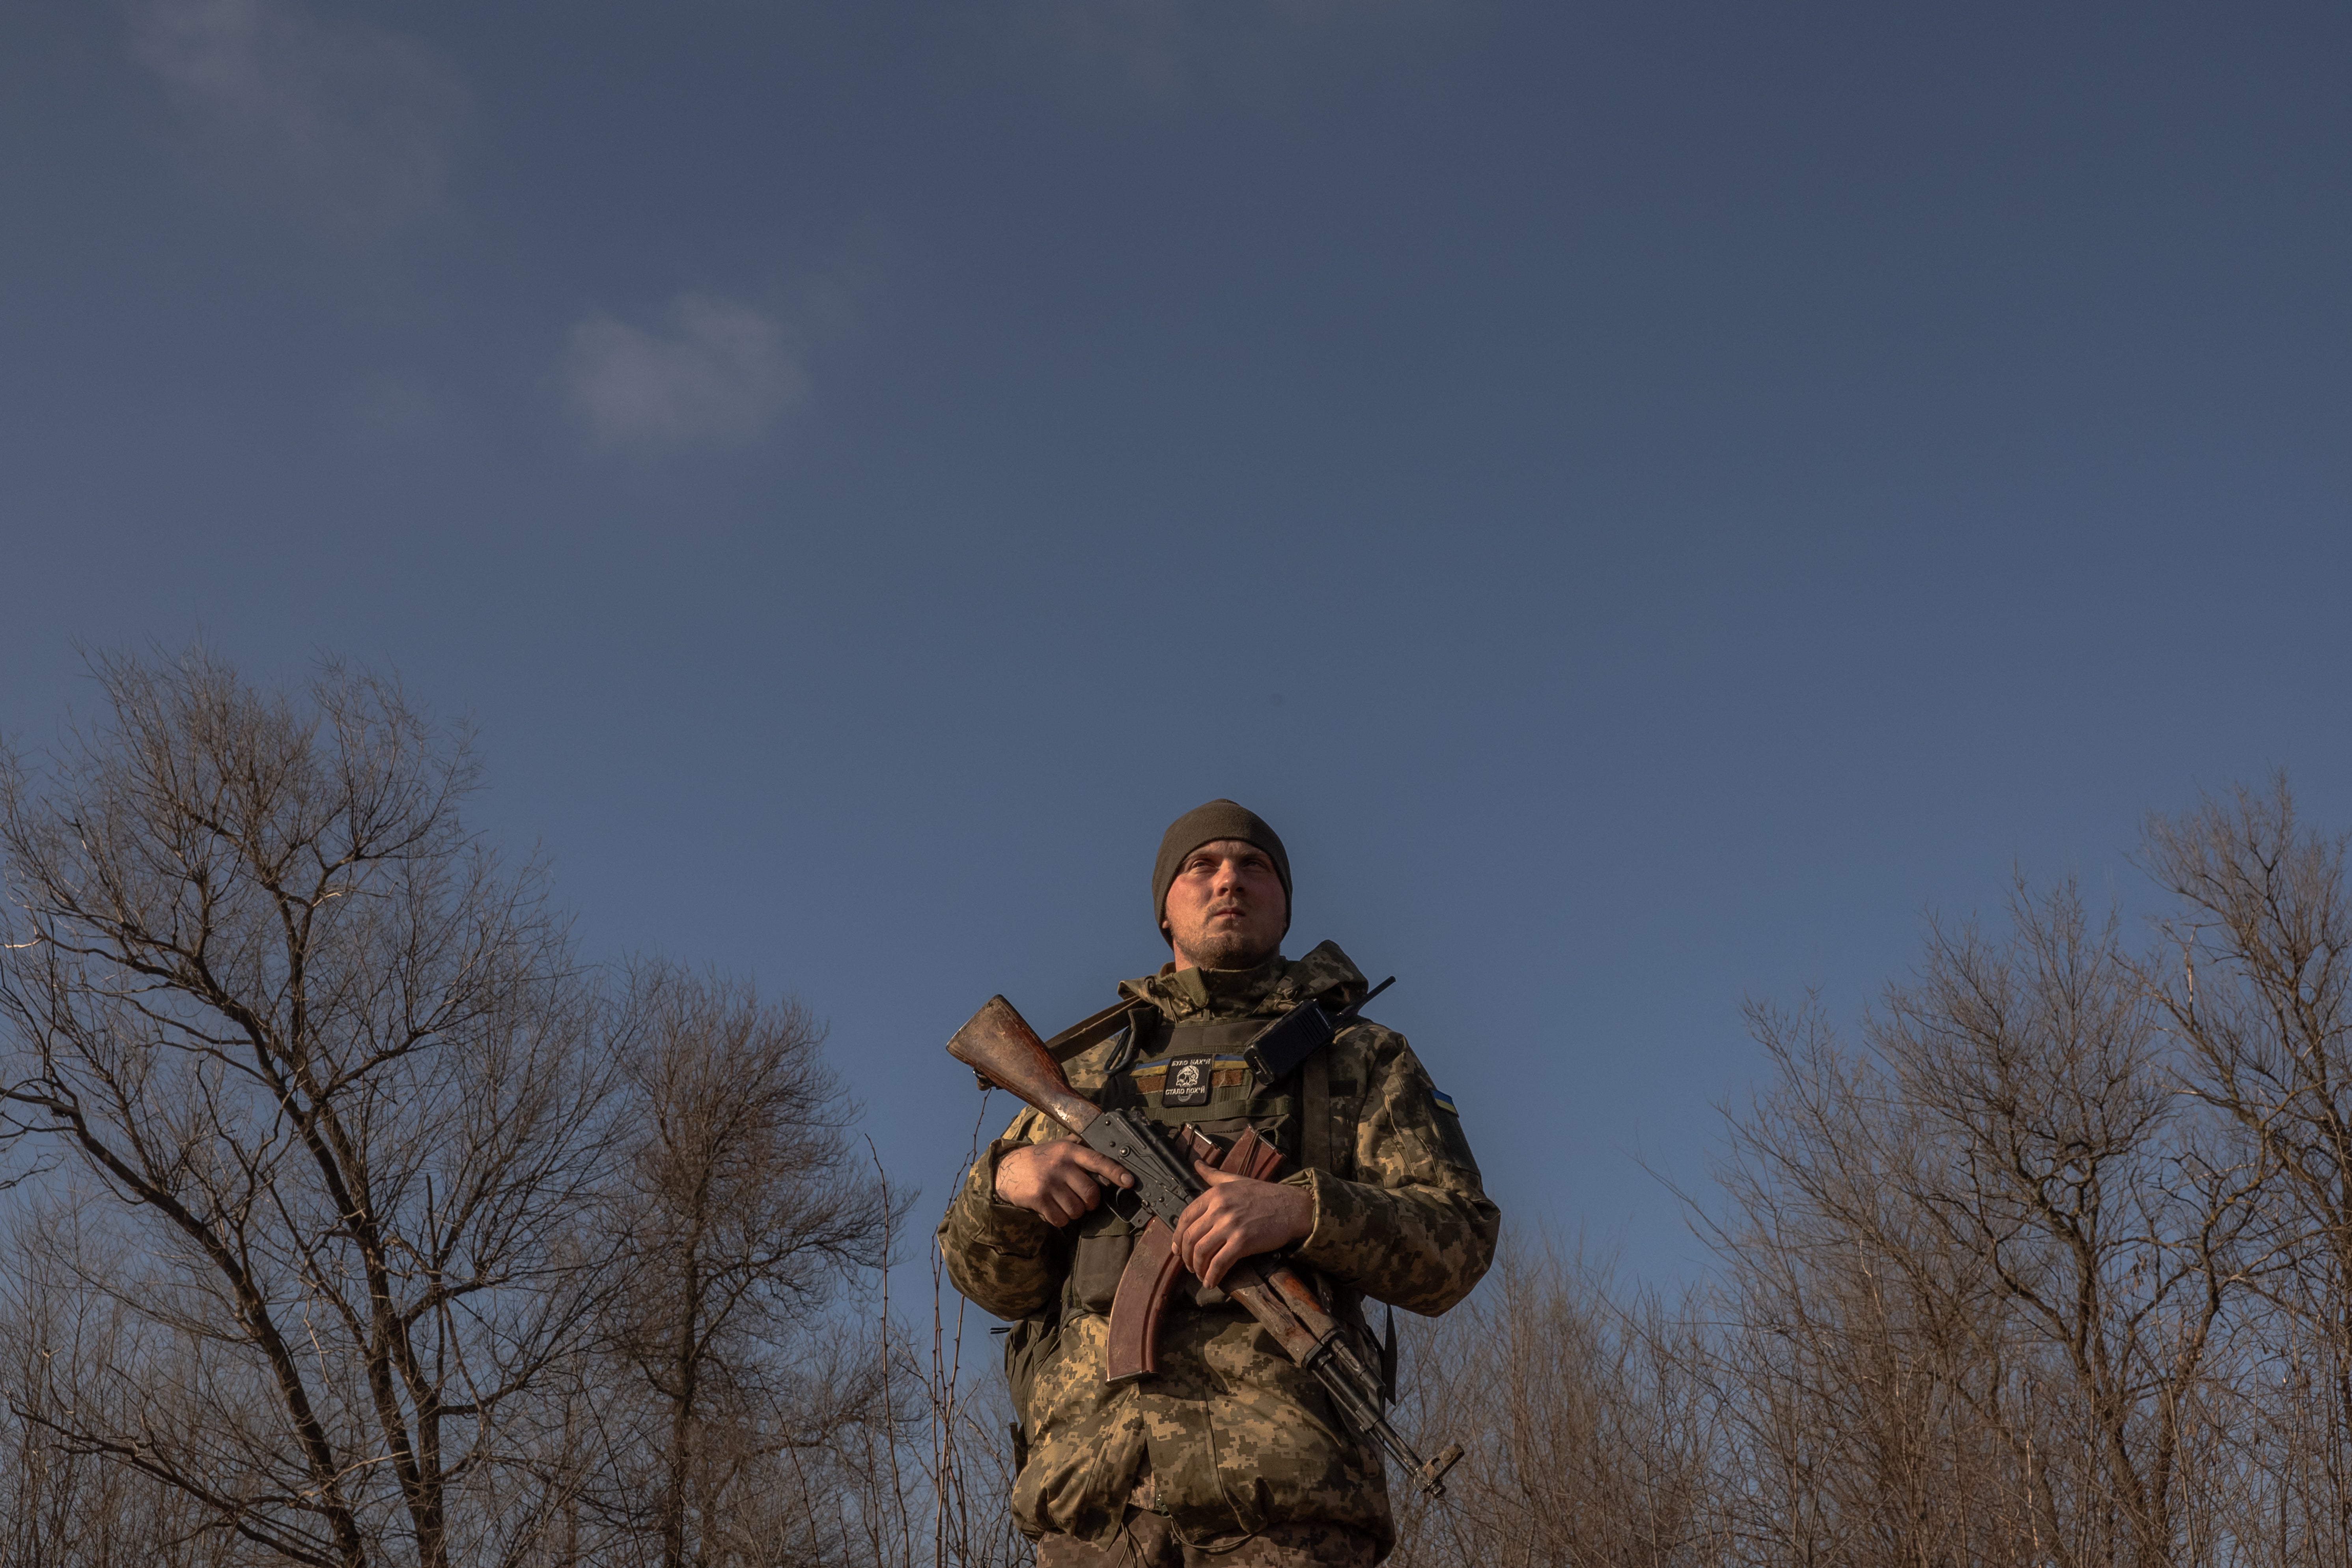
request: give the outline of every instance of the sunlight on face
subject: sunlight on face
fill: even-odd
[[[1276,952],[1288,920],[1287,897],[1270,857],[1255,846],[1227,838],[1201,846],[1187,855],[1167,893],[1162,929],[1169,934],[1176,968],[1245,968],[1258,963]]]

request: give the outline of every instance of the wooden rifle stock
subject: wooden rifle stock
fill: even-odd
[[[1048,1116],[1074,1134],[1081,1135],[1099,1113],[1098,1108],[1072,1090],[1064,1073],[1034,1030],[1002,994],[992,997],[950,1039],[946,1048],[952,1057],[972,1068],[985,1085],[1000,1086]]]

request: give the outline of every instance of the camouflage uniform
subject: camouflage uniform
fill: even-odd
[[[1129,1246],[1129,1228],[1105,1206],[1063,1228],[994,1196],[996,1165],[1005,1152],[1063,1133],[1027,1109],[978,1162],[940,1226],[940,1246],[954,1285],[986,1311],[1014,1321],[1006,1354],[1027,1447],[1012,1502],[1024,1532],[1049,1542],[1040,1561],[1058,1563],[1055,1547],[1108,1547],[1129,1534],[1129,1505],[1163,1516],[1172,1539],[1200,1551],[1227,1548],[1276,1528],[1351,1533],[1384,1557],[1395,1541],[1379,1450],[1349,1434],[1317,1384],[1242,1310],[1187,1275],[1161,1324],[1159,1375],[1116,1388],[1104,1384],[1108,1305]],[[1295,1169],[1303,1145],[1298,1077],[1260,1092],[1236,1056],[1217,1058],[1209,1104],[1173,1111],[1160,1106],[1171,1029],[1235,1041],[1311,995],[1361,995],[1364,977],[1328,943],[1296,962],[1276,958],[1252,971],[1171,971],[1120,984],[1137,1025],[1065,1064],[1074,1088],[1106,1105],[1129,1104],[1157,1121],[1189,1121],[1225,1138],[1254,1125],[1286,1155],[1285,1181],[1312,1194],[1313,1230],[1292,1252],[1333,1288],[1337,1313],[1370,1342],[1360,1306],[1366,1296],[1433,1316],[1465,1297],[1490,1264],[1499,1226],[1455,1117],[1400,1035],[1366,1020],[1345,1030],[1327,1047],[1330,1169]]]
[[[1378,1560],[1379,1547],[1374,1537],[1334,1525],[1276,1523],[1230,1547],[1202,1548],[1184,1542],[1170,1516],[1129,1506],[1126,1524],[1110,1545],[1093,1545],[1066,1535],[1047,1536],[1037,1542],[1037,1568],[1370,1568]]]

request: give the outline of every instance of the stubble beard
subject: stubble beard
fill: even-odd
[[[1257,967],[1278,951],[1279,940],[1261,946],[1257,939],[1241,929],[1220,931],[1204,931],[1184,944],[1185,953],[1200,967],[1223,970],[1247,969]]]

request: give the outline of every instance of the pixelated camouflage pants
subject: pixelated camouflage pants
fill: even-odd
[[[1230,1549],[1211,1552],[1181,1542],[1167,1516],[1129,1508],[1120,1538],[1105,1546],[1089,1545],[1068,1536],[1046,1536],[1037,1542],[1037,1568],[1370,1568],[1376,1560],[1372,1540],[1360,1533],[1330,1525],[1309,1523],[1272,1526]]]

